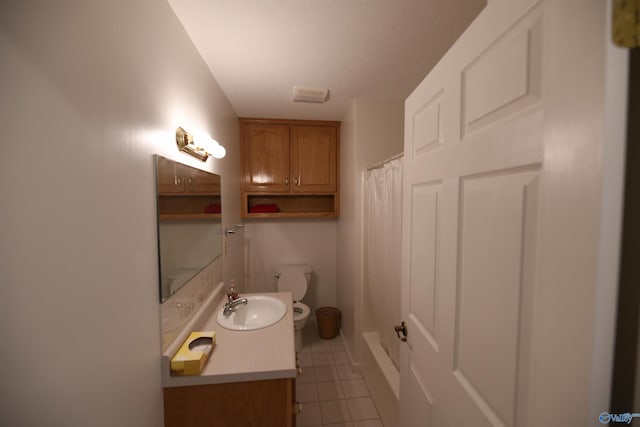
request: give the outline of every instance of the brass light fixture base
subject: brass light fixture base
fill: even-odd
[[[176,142],[180,150],[195,157],[204,162],[208,159],[209,154],[205,150],[198,147],[194,144],[193,136],[180,127],[178,127],[176,131]]]

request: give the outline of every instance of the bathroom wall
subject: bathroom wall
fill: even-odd
[[[149,0],[98,2],[29,0],[0,2],[0,80],[2,87],[0,118],[3,139],[0,157],[0,338],[4,371],[0,389],[0,426],[107,426],[156,427],[162,425],[162,398],[160,380],[160,327],[153,153],[221,174],[223,186],[223,215],[227,224],[239,219],[239,162],[238,129],[235,113],[165,0]],[[227,158],[204,163],[176,151],[174,136],[176,126],[207,131],[227,148]],[[243,272],[243,245],[230,241],[223,261],[226,275]]]
[[[342,332],[353,361],[359,363],[361,355],[361,336],[363,329],[363,323],[367,321],[368,307],[363,297],[362,260],[362,172],[370,165],[402,152],[404,144],[404,102],[399,100],[384,100],[356,99],[350,107],[343,120],[341,131],[341,215],[337,223],[336,256],[336,290],[337,306],[343,313]],[[397,282],[389,286],[397,286],[400,293],[400,277]]]
[[[304,301],[313,310],[322,306],[336,306],[336,219],[282,219],[273,221],[267,220],[247,220],[244,228],[246,269],[245,288],[240,291],[257,292],[275,292],[277,283],[274,277],[274,273],[276,265],[285,265],[306,264],[311,266],[313,271],[311,282]],[[316,317],[313,311],[310,317]]]

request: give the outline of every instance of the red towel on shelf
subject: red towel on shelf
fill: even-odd
[[[219,204],[211,204],[207,206],[206,206],[204,210],[205,213],[211,213],[209,214],[216,213],[221,213],[221,205]]]
[[[259,204],[252,207],[250,207],[249,212],[252,213],[265,213],[280,212],[280,210],[276,204]]]

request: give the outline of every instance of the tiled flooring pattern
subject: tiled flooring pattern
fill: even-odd
[[[302,405],[302,411],[297,417],[297,427],[305,427],[329,426],[334,427],[383,427],[376,408],[362,377],[357,368],[353,368],[349,363],[342,339],[339,335],[330,341],[319,338],[314,320],[310,320],[305,327],[304,334],[304,348],[298,355],[298,363],[302,370],[302,374],[298,376],[296,383],[296,398]]]

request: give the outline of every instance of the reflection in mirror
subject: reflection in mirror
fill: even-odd
[[[157,201],[158,225],[158,244],[160,275],[160,301],[165,301],[204,268],[221,255],[222,247],[220,176],[181,164],[163,157],[156,155]]]

